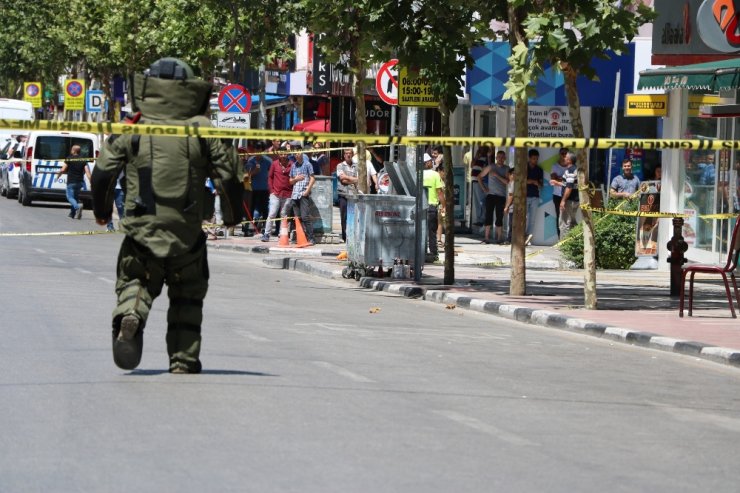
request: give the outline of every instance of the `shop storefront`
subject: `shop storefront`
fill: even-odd
[[[715,8],[713,1],[686,1],[679,10],[672,0],[654,2],[659,16],[654,25],[653,62],[674,65],[669,67],[640,72],[638,88],[665,92],[668,96],[668,116],[664,117],[662,137],[668,139],[709,139],[738,140],[740,135],[736,112],[726,110],[737,103],[737,93],[740,86],[740,40],[729,27],[737,13]],[[692,261],[718,262],[726,260],[728,240],[734,224],[733,214],[738,213],[738,171],[740,167],[740,152],[729,150],[714,151],[698,149],[662,151],[661,212],[681,212],[686,215],[683,235],[689,246],[686,256]],[[670,219],[662,219],[658,244],[666,245],[672,231]],[[667,268],[667,250],[660,249],[660,268]],[[702,63],[681,64],[689,61]]]

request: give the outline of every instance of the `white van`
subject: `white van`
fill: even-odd
[[[14,197],[17,193],[19,185],[19,169],[18,162],[13,161],[13,152],[23,151],[23,147],[16,138],[19,131],[0,129],[0,194],[9,198]],[[30,102],[19,100],[0,98],[0,119],[21,120],[34,121],[35,115],[34,108]]]
[[[11,120],[35,120],[35,115],[33,106],[30,102],[26,101],[12,99],[0,98],[0,119]]]
[[[90,158],[87,164],[91,171],[99,154],[99,140],[96,134],[80,132],[36,131],[30,133],[26,143],[25,158],[20,171],[20,179],[18,197],[18,201],[25,206],[30,205],[33,200],[44,199],[59,199],[66,200],[66,174],[56,180],[56,175],[63,166],[64,159],[68,156],[73,145],[79,145],[81,149],[80,158]],[[89,180],[85,177],[81,194],[81,198],[87,201],[91,200]]]

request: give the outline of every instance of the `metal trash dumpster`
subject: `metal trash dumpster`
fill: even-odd
[[[381,277],[392,268],[395,259],[413,262],[415,239],[415,217],[416,201],[415,197],[400,195],[360,195],[348,198],[347,217],[347,253],[349,265],[343,273],[344,277],[358,279],[363,276],[376,274]],[[426,238],[426,215],[422,213],[422,235]]]

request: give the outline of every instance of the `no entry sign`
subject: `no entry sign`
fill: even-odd
[[[379,96],[385,103],[392,105],[398,105],[398,73],[396,67],[398,61],[397,59],[393,59],[382,65],[376,77],[376,89]]]

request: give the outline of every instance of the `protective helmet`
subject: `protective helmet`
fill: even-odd
[[[169,79],[184,80],[194,78],[194,73],[190,66],[181,60],[174,58],[169,57],[165,58],[162,58],[154,62],[144,73],[149,77],[154,77],[164,79]]]

